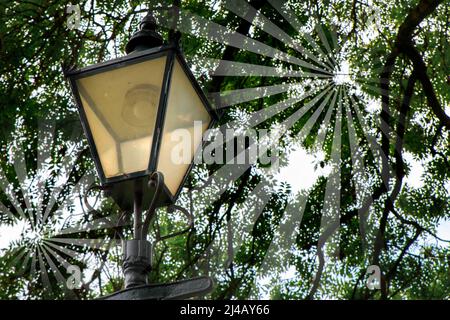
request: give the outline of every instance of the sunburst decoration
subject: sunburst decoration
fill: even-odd
[[[269,0],[270,5],[299,33],[296,37],[292,37],[244,0],[229,0],[222,3],[225,9],[252,24],[251,30],[258,29],[283,43],[296,53],[288,53],[183,9],[178,9],[177,31],[215,43],[233,47],[255,54],[265,63],[271,58],[272,66],[236,61],[221,60],[203,56],[199,53],[192,57],[192,64],[198,75],[233,77],[271,77],[280,79],[280,83],[267,86],[208,93],[216,109],[231,108],[239,109],[240,104],[282,93],[287,94],[286,99],[249,114],[239,114],[239,118],[222,126],[218,131],[222,132],[228,128],[243,132],[247,129],[254,128],[289,109],[295,111],[277,127],[276,133],[270,140],[258,141],[267,148],[272,147],[287,136],[291,128],[300,121],[304,123],[294,142],[301,144],[309,137],[315,140],[312,150],[324,154],[329,169],[321,213],[320,235],[317,248],[318,269],[313,286],[317,286],[328,257],[339,257],[339,233],[341,214],[341,189],[345,188],[341,182],[341,167],[347,163],[342,151],[344,142],[350,151],[350,165],[352,169],[352,179],[356,192],[354,208],[358,210],[361,236],[368,249],[373,241],[376,227],[369,219],[373,201],[371,193],[377,184],[384,183],[388,190],[392,171],[379,143],[379,132],[391,138],[396,135],[381,124],[370,108],[374,105],[381,105],[379,98],[385,94],[379,90],[380,78],[372,79],[364,72],[348,62],[348,40],[339,33],[337,27],[331,29],[320,23],[309,29],[300,23],[295,14],[287,5],[277,0]],[[263,264],[259,271],[260,277],[264,277],[269,267],[275,263],[281,266],[286,264],[296,238],[309,195],[310,190],[302,190],[292,203],[288,203]],[[266,170],[263,175],[267,178],[257,185],[243,206],[246,217],[237,217],[233,227],[229,227],[228,238],[233,240],[233,246],[229,245],[225,265],[230,263],[267,203],[273,190],[271,182],[274,173]],[[198,197],[208,193],[213,195],[200,201],[203,208],[211,204],[253,164],[239,165],[227,163],[208,178]],[[162,9],[157,17],[158,25],[174,30],[173,8],[170,12]],[[211,251],[222,252],[220,240]],[[332,147],[327,151],[326,144],[327,140]]]
[[[0,167],[0,187],[6,200],[0,203],[1,221],[6,224],[2,226],[1,236],[10,239],[0,247],[0,253],[7,262],[5,271],[24,284],[21,296],[28,297],[27,288],[31,286],[43,287],[44,297],[50,296],[56,289],[68,298],[78,298],[76,290],[91,290],[90,286],[94,278],[98,277],[105,263],[106,256],[111,249],[119,243],[116,231],[108,232],[103,230],[113,229],[126,224],[125,219],[118,220],[118,215],[102,215],[95,220],[93,208],[87,213],[83,202],[94,182],[94,174],[86,173],[74,184],[70,178],[76,168],[76,162],[85,147],[81,141],[57,143],[60,139],[55,131],[55,123],[51,121],[41,122],[37,137],[38,143],[36,159],[37,166],[36,170],[27,170],[25,156],[30,154],[31,139],[25,135],[23,120],[18,118],[14,140],[9,143],[6,151],[7,155],[8,170],[13,170],[13,178],[8,179],[4,170]],[[100,232],[101,237],[90,238],[95,231]],[[55,164],[53,160],[56,155],[59,161]]]

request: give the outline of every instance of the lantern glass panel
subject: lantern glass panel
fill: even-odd
[[[180,187],[194,157],[194,153],[202,143],[202,136],[212,120],[204,104],[192,83],[190,79],[177,59],[175,59],[170,86],[164,125],[157,166],[157,170],[163,173],[165,183],[170,192],[175,195]]]
[[[82,106],[85,112],[105,177],[110,178],[147,170],[149,165],[151,148],[166,62],[166,55],[155,59],[124,66],[110,70],[83,77],[76,80]]]

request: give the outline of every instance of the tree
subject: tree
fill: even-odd
[[[450,255],[446,239],[440,239],[437,234],[439,224],[449,218],[449,116],[446,112],[450,99],[448,67],[450,60],[449,2],[440,0],[364,1],[205,1],[182,1],[177,28],[181,33],[181,44],[198,80],[216,106],[223,105],[219,128],[223,131],[228,127],[287,130],[277,140],[280,149],[279,164],[288,166],[288,154],[300,145],[312,154],[322,153],[317,166],[330,168],[330,175],[320,177],[310,189],[296,193],[285,183],[277,181],[263,161],[250,165],[202,164],[195,167],[178,202],[195,214],[195,227],[185,234],[157,244],[151,281],[169,281],[205,274],[215,277],[216,287],[209,297],[216,299],[263,297],[294,299],[336,298],[341,299],[448,299],[450,294]],[[0,227],[14,226],[25,220],[38,224],[44,208],[48,210],[47,234],[71,241],[54,249],[62,259],[58,260],[44,245],[49,258],[23,264],[23,256],[35,238],[24,237],[2,250],[0,261],[0,298],[90,298],[118,290],[121,284],[119,239],[130,234],[130,214],[121,212],[110,200],[100,197],[94,209],[91,205],[96,189],[86,190],[96,176],[62,69],[75,66],[85,66],[121,55],[126,43],[147,10],[154,10],[162,34],[167,39],[178,15],[171,6],[155,1],[80,1],[80,29],[68,30],[66,1],[0,1],[0,29],[1,155],[2,181]],[[161,209],[150,231],[153,237],[182,229],[186,223]],[[82,288],[68,291],[57,277],[67,278],[67,263],[92,271]],[[423,163],[423,183],[418,189],[407,182],[411,166],[405,157]],[[30,195],[41,195],[42,201],[27,196],[25,176],[38,178],[44,166],[49,172],[39,189],[29,189]],[[379,266],[381,273],[380,290],[370,290],[366,285],[369,265]],[[91,242],[87,247],[74,244],[74,239],[108,239],[104,242]],[[84,193],[88,193],[88,206],[75,204]],[[108,228],[81,228],[87,224],[96,225],[105,220]],[[62,168],[69,169],[64,183],[59,185]],[[76,233],[68,235],[67,228],[76,228]],[[41,143],[49,136],[52,143]]]

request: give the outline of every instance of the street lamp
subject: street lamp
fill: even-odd
[[[171,41],[168,45],[163,44],[163,39],[156,31],[156,22],[149,13],[140,24],[140,30],[133,35],[126,47],[127,56],[76,70],[66,71],[78,108],[81,121],[102,186],[123,210],[134,210],[134,239],[124,242],[124,266],[126,297],[136,297],[136,290],[130,295],[130,288],[141,286],[138,296],[145,296],[141,288],[147,284],[147,276],[151,266],[152,246],[146,239],[150,220],[156,208],[174,204],[191,169],[196,150],[201,146],[203,133],[212,126],[217,117],[191,72],[178,45],[178,40]],[[187,154],[180,156],[174,148],[180,144],[180,138],[189,146],[180,151]],[[154,286],[146,286],[148,296],[161,289]],[[209,279],[201,279],[204,286],[212,284]],[[148,211],[147,216],[143,217],[144,210]],[[198,281],[195,285],[202,287]]]

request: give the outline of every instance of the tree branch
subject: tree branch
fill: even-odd
[[[426,96],[428,104],[431,108],[433,112],[447,129],[450,129],[450,118],[445,112],[440,104],[435,92],[433,86],[427,73],[427,68],[424,61],[422,57],[418,51],[411,42],[404,45],[403,51],[412,62],[414,66],[414,69],[417,74],[418,79],[421,83]]]

